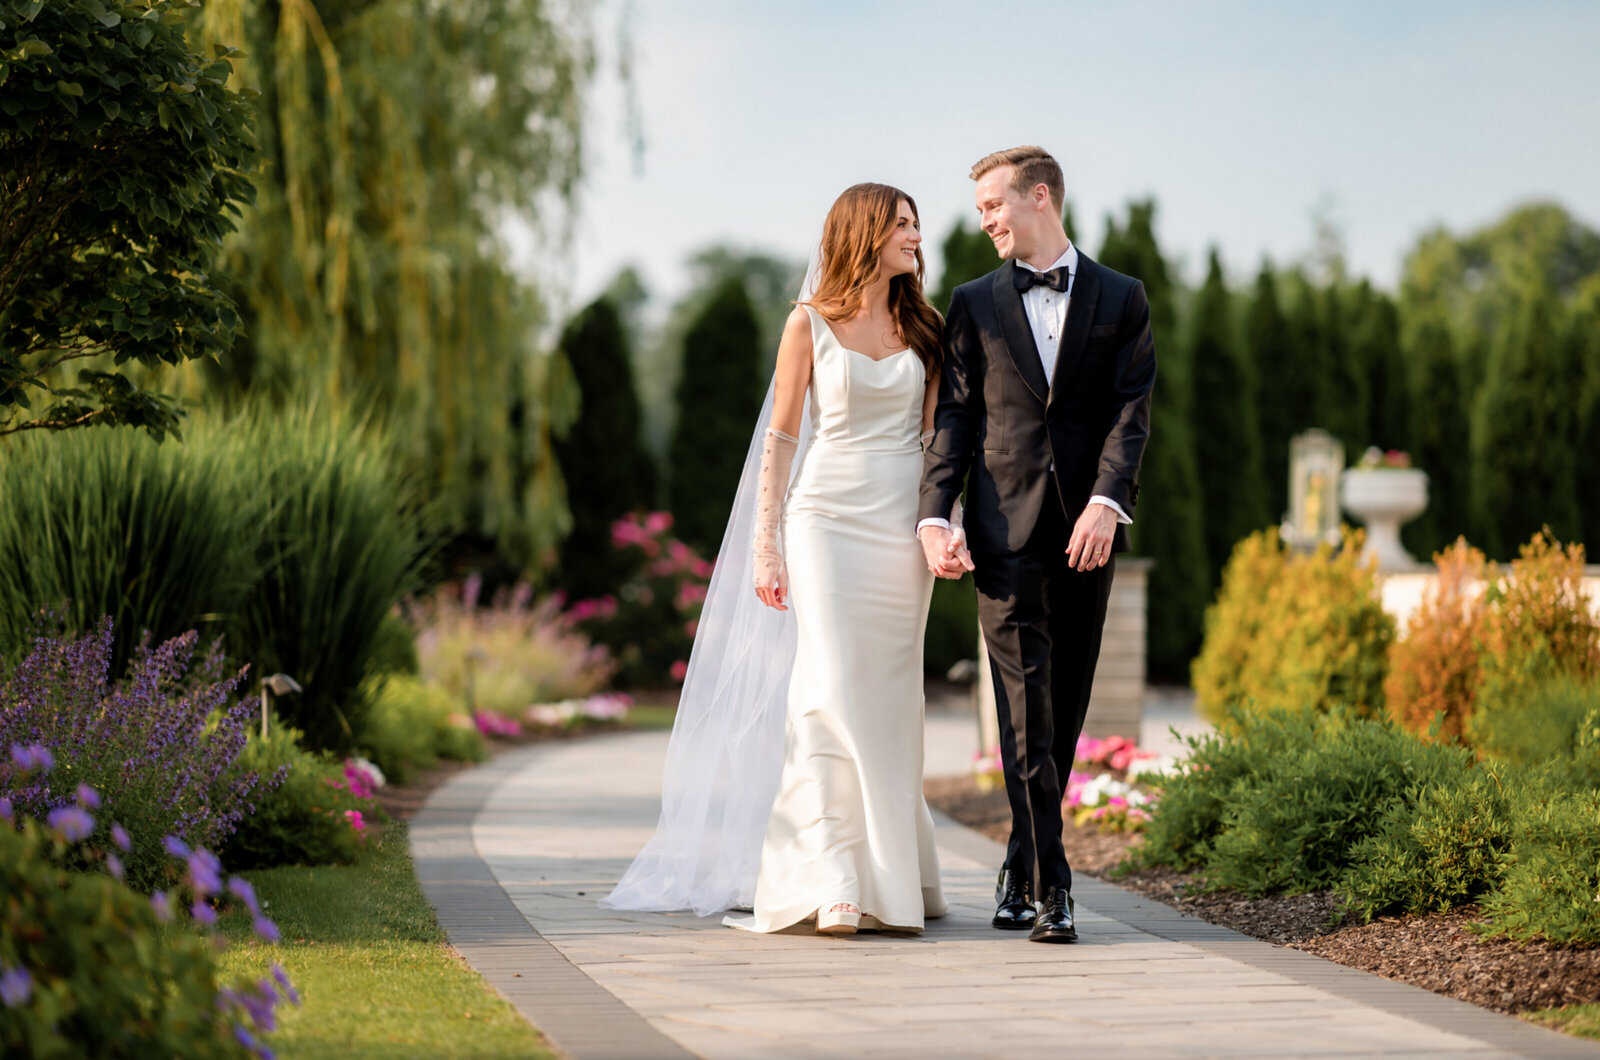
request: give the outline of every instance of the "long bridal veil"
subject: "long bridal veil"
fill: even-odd
[[[796,650],[796,629],[792,610],[778,611],[762,605],[753,592],[752,534],[763,437],[772,417],[773,387],[769,384],[701,613],[667,753],[662,786],[662,805],[656,831],[612,892],[598,903],[603,908],[654,911],[691,909],[699,916],[753,905],[763,837],[782,769],[788,686]],[[798,474],[811,435],[809,394],[801,419],[799,451],[791,467]],[[819,266],[814,254],[798,299],[804,301],[814,292]]]

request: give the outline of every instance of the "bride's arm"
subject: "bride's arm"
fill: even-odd
[[[780,342],[775,371],[773,407],[771,426],[791,436],[798,436],[805,399],[812,371],[813,345],[810,318],[805,306],[796,306],[787,319]]]

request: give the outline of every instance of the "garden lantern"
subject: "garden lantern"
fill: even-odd
[[[277,696],[302,692],[302,687],[290,676],[280,672],[263,679],[261,698],[261,736],[264,741],[268,730],[268,693]]]

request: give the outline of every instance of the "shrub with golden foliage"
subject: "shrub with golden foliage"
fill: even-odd
[[[1520,549],[1520,558],[1511,562],[1509,574],[1492,582],[1485,593],[1485,609],[1479,639],[1478,687],[1474,705],[1464,727],[1468,740],[1482,752],[1495,754],[1505,728],[1517,725],[1517,716],[1540,686],[1563,676],[1586,682],[1600,679],[1600,625],[1591,611],[1583,584],[1584,550],[1580,543],[1563,546],[1545,529]]]
[[[1424,594],[1420,605],[1409,619],[1404,634],[1391,647],[1389,672],[1384,685],[1386,707],[1390,716],[1412,732],[1428,733],[1436,717],[1441,718],[1439,737],[1453,742],[1463,740],[1479,682],[1479,644],[1485,609],[1484,582],[1494,580],[1494,567],[1462,538],[1434,557],[1438,572],[1437,580]]]
[[[1367,715],[1381,713],[1388,649],[1394,637],[1394,621],[1380,607],[1375,565],[1361,560],[1362,533],[1347,530],[1339,550],[1325,545],[1310,553],[1286,551],[1273,528],[1254,534],[1237,545],[1225,570],[1217,601],[1207,610],[1205,641],[1191,671],[1201,713],[1219,723],[1231,705],[1248,709],[1313,708],[1325,710],[1339,703]]]

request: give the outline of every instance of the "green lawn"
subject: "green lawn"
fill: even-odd
[[[485,1058],[551,1058],[555,1055],[543,1038],[449,949],[413,874],[404,822],[394,822],[371,841],[359,864],[350,867],[282,868],[243,874],[251,881],[283,936],[279,945],[256,942],[244,913],[232,913],[222,921],[224,933],[233,943],[222,957],[224,979],[264,975],[274,960],[285,967],[302,996],[303,1005],[282,1007],[280,1029],[267,1039],[280,1057]]]
[[[1600,1040],[1600,1004],[1568,1005],[1567,1006],[1526,1014],[1526,1018],[1572,1035]]]

